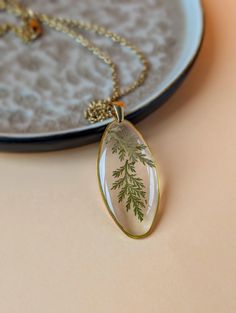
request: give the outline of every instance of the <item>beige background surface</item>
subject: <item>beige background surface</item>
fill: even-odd
[[[207,24],[203,48],[192,72],[181,88],[163,108],[138,125],[155,152],[162,170],[162,216],[156,229],[152,236],[142,241],[134,241],[124,236],[114,224],[106,212],[99,193],[96,177],[96,160],[97,144],[63,152],[30,155],[0,154],[1,189],[0,194],[0,312],[9,313],[119,313],[201,313],[236,313],[236,199],[236,121],[236,43],[235,38],[236,16],[236,0],[219,1],[204,0]]]

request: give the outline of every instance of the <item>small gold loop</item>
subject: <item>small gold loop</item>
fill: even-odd
[[[24,24],[25,30],[25,34],[28,38],[27,37],[27,41],[31,41],[35,40],[42,35],[43,31],[41,23],[34,13],[31,11],[29,11],[29,16],[26,20],[25,18]]]
[[[115,102],[113,102],[114,109],[116,118],[119,123],[123,122],[124,120],[124,108],[125,106],[123,102],[119,101]]]

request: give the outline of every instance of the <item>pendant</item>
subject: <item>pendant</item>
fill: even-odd
[[[142,136],[134,126],[128,121],[124,119],[124,106],[122,102],[115,102],[114,107],[117,119],[108,125],[103,135],[98,152],[97,167],[99,184],[103,199],[109,212],[116,223],[125,234],[135,239],[146,237],[151,232],[158,209],[160,198],[159,178],[156,164],[153,156],[150,150]]]

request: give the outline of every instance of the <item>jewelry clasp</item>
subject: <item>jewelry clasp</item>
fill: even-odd
[[[23,29],[24,27],[23,36],[23,41],[27,42],[36,40],[36,39],[42,35],[43,31],[43,29],[41,23],[34,12],[30,10],[28,10],[27,15],[23,20],[24,24]]]

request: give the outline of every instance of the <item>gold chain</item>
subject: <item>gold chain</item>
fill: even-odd
[[[85,113],[86,119],[92,123],[100,121],[113,116],[113,103],[133,91],[143,83],[147,76],[149,64],[147,59],[143,53],[138,48],[125,38],[105,28],[98,25],[71,19],[54,17],[45,14],[37,13],[23,6],[16,0],[0,0],[0,10],[13,14],[22,20],[22,24],[18,26],[8,23],[0,25],[0,37],[2,37],[9,32],[13,33],[26,43],[36,39],[43,34],[42,24],[59,32],[63,33],[72,38],[78,43],[87,49],[106,64],[108,65],[111,71],[113,88],[111,96],[104,99],[91,101]],[[137,56],[141,63],[143,68],[136,79],[128,86],[121,90],[119,75],[117,67],[108,54],[95,45],[88,39],[78,32],[79,29],[93,32],[100,36],[103,36],[112,40],[112,41],[128,48]]]

